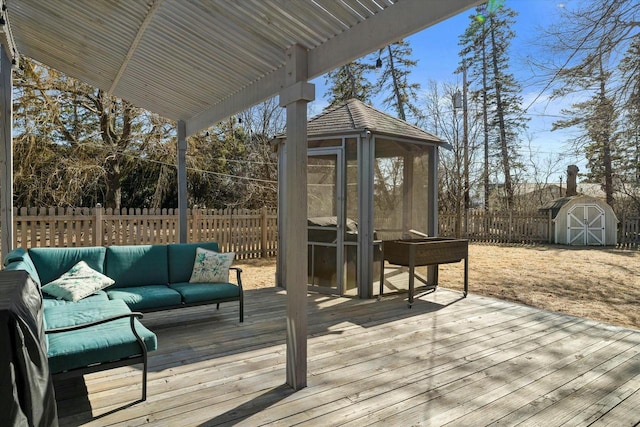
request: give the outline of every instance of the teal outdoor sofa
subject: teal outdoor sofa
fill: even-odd
[[[234,301],[239,302],[239,319],[243,323],[243,295],[240,268],[231,267],[236,273],[236,283],[189,283],[193,268],[197,247],[218,252],[217,242],[185,244],[112,246],[105,247],[33,248],[27,251],[21,248],[13,250],[4,259],[4,270],[25,270],[36,284],[41,287],[57,279],[82,260],[92,269],[112,279],[113,284],[77,301],[58,299],[41,292],[47,356],[51,374],[55,377],[68,377],[131,364],[143,363],[142,401],[146,399],[147,353],[157,349],[157,336],[139,322],[143,312],[158,311],[205,304],[216,304],[218,309],[220,303]]]

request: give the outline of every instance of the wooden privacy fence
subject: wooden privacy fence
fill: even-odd
[[[628,217],[623,214],[618,230],[618,244],[622,246],[640,246],[640,217]]]
[[[479,212],[468,212],[467,229],[469,234],[465,233],[464,219],[462,219],[462,231],[460,236],[473,241],[495,243],[554,243],[555,239],[554,228],[550,210],[547,214],[529,213]],[[623,216],[618,225],[618,245],[623,247],[640,246],[640,217],[627,217]],[[456,237],[456,229],[457,217],[453,214],[440,213],[439,218],[439,235],[445,237]]]
[[[54,247],[176,243],[179,238],[177,209],[122,209],[118,211],[97,207],[88,208],[14,208],[14,247]],[[277,209],[267,207],[258,210],[230,209],[217,210],[196,208],[188,210],[188,242],[218,241],[221,251],[236,252],[238,259],[269,257],[277,255]],[[464,231],[464,219],[461,236],[477,242],[504,243],[554,243],[553,224],[549,214],[527,214],[488,212],[469,212],[467,222],[468,235]],[[623,217],[618,227],[618,245],[625,247],[640,246],[640,217]],[[456,216],[442,212],[439,216],[439,236],[456,237]]]
[[[35,247],[106,246],[112,245],[157,244],[177,243],[179,239],[178,222],[178,214],[176,209],[106,209],[99,207],[91,208],[14,208],[14,247],[30,248]],[[187,242],[217,241],[224,252],[236,252],[236,259],[244,259],[275,256],[277,252],[277,211],[266,207],[258,210],[234,209],[226,209],[220,210],[195,208],[188,210],[187,225]]]
[[[497,243],[553,243],[554,237],[552,232],[553,228],[551,214],[521,214],[509,212],[481,212],[468,212],[466,234],[465,230],[464,217],[462,221],[462,231],[461,236],[473,241]],[[442,237],[455,237],[457,217],[451,214],[439,214],[439,232]]]

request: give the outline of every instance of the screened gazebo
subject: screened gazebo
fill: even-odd
[[[354,98],[325,111],[308,122],[307,216],[308,254],[308,285],[311,290],[367,298],[375,296],[382,266],[381,241],[411,237],[412,233],[435,236],[437,228],[437,174],[438,148],[446,145],[443,140],[419,128],[380,111]],[[284,135],[280,141],[286,143]]]

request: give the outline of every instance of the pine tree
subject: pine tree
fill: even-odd
[[[366,62],[366,60],[358,60],[344,65],[328,73],[324,81],[329,85],[326,95],[329,100],[329,107],[330,107],[353,98],[357,99],[365,103],[371,103],[372,85],[365,77],[366,73],[371,71],[374,67]]]
[[[460,54],[462,65],[468,66],[471,86],[471,97],[481,102],[484,125],[485,155],[485,206],[487,208],[489,183],[491,150],[497,151],[498,166],[503,177],[508,209],[513,207],[514,183],[515,171],[522,167],[518,152],[520,144],[519,135],[526,127],[527,119],[523,116],[521,89],[513,74],[509,72],[509,51],[510,41],[515,35],[511,27],[515,22],[516,12],[503,6],[490,11],[483,8],[486,17],[479,21],[478,14],[471,16],[471,23],[461,38],[460,43],[463,47]]]
[[[381,64],[380,76],[377,81],[376,85],[377,90],[385,94],[383,101],[385,105],[394,109],[401,120],[410,121],[415,124],[423,118],[423,114],[417,104],[417,94],[420,88],[419,83],[410,83],[410,75],[413,68],[417,66],[417,61],[411,59],[412,49],[406,41],[402,40],[384,48],[379,51]]]
[[[554,128],[576,128],[581,132],[570,141],[574,148],[584,151],[589,167],[587,177],[592,181],[601,183],[609,204],[614,204],[614,195],[626,174],[628,163],[625,159],[630,148],[629,133],[633,131],[635,95],[638,84],[638,51],[633,46],[638,36],[638,23],[640,19],[640,2],[616,0],[589,0],[571,9],[564,8],[561,23],[556,27],[547,29],[546,47],[549,52],[555,53],[560,66],[550,69],[553,73],[552,82],[556,86],[552,97],[558,100],[571,93],[587,99],[576,103],[563,111],[567,117],[554,123]],[[621,60],[621,52],[626,52],[627,61]]]

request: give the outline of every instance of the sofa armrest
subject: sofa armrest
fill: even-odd
[[[241,278],[242,268],[238,267],[230,267],[229,270],[235,270],[236,272],[236,278],[237,284],[240,288],[241,292],[242,290],[242,283]]]
[[[147,348],[145,343],[136,330],[135,324],[135,320],[143,318],[143,314],[139,312],[129,312],[131,313],[126,313],[91,322],[66,327],[54,328],[45,330],[45,334],[53,334],[79,330],[106,323],[125,318],[129,318],[131,330],[141,348],[141,353],[144,358],[146,365],[147,355]]]
[[[135,330],[135,324],[134,322],[136,318],[139,319],[143,317],[143,314],[139,312],[133,312],[129,313],[126,313],[91,322],[70,326],[66,327],[54,328],[45,330],[45,334],[52,334],[73,331],[83,329],[117,320],[125,318],[129,318],[132,330],[134,334],[141,342],[141,340]]]

